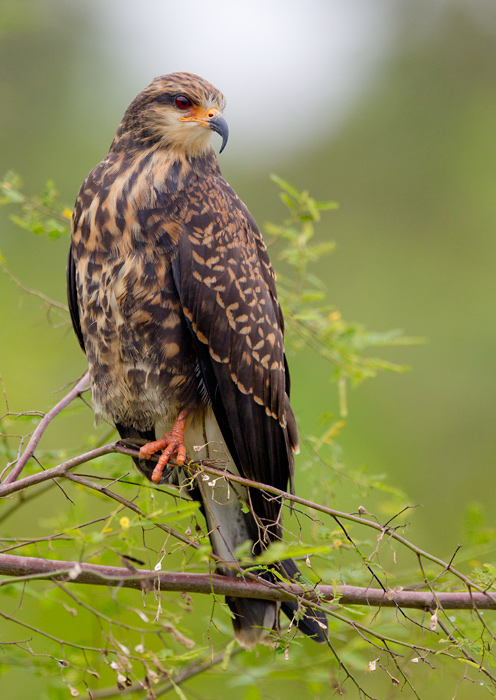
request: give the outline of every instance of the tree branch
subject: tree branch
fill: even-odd
[[[154,688],[154,697],[158,697],[165,694],[189,679],[210,669],[214,666],[223,662],[227,655],[230,659],[243,651],[243,647],[238,647],[229,651],[222,652],[209,660],[205,662],[193,662],[187,666],[175,676],[174,681],[168,681],[163,686]],[[82,700],[101,700],[112,697],[121,696],[122,691],[114,687],[96,691],[92,691],[91,696],[87,696]],[[126,695],[144,691],[144,683],[138,683],[131,686],[127,687],[125,691]]]
[[[200,476],[203,472],[212,476],[249,487],[257,489],[287,501],[299,504],[328,515],[333,518],[339,523],[339,519],[347,520],[373,529],[379,532],[381,539],[386,536],[400,543],[418,556],[430,561],[441,567],[443,571],[449,572],[465,584],[469,590],[477,591],[483,596],[487,596],[490,603],[492,599],[487,591],[452,566],[451,562],[446,562],[441,559],[418,547],[398,533],[396,528],[389,525],[390,520],[384,525],[374,521],[365,519],[359,514],[347,513],[321,505],[289,493],[275,487],[238,476],[227,471],[210,466],[207,462],[198,463],[191,461],[183,467],[190,470],[191,477]],[[72,479],[81,481],[81,477],[73,477],[68,472],[80,464],[110,453],[118,453],[133,456],[139,456],[139,450],[134,443],[127,441],[119,441],[101,447],[54,467],[30,476],[13,483],[12,472],[0,487],[0,498],[55,477],[62,476]],[[77,386],[82,386],[87,374],[71,392],[73,400]],[[50,413],[62,404],[61,401]],[[68,394],[62,401],[68,399]],[[174,466],[174,459],[170,462]]]
[[[50,423],[65,407],[86,390],[89,380],[89,374],[87,371],[69,393],[65,396],[49,411],[44,415],[34,432],[23,454],[19,459],[11,471],[4,480],[3,485],[13,483],[18,478],[27,462],[33,454],[43,434]]]
[[[50,579],[75,583],[148,590],[155,584],[162,591],[214,594],[281,601],[290,601],[299,596],[304,596],[307,601],[327,601],[345,606],[354,605],[377,607],[397,607],[417,609],[435,609],[439,606],[444,609],[481,609],[496,610],[496,594],[471,592],[437,592],[404,590],[400,588],[387,591],[346,585],[340,586],[319,585],[312,589],[295,584],[279,583],[274,586],[216,574],[204,574],[177,572],[158,572],[149,570],[97,565],[84,563],[0,554],[0,573],[9,578],[0,581],[0,586],[15,580]]]
[[[0,263],[0,270],[7,274],[14,283],[27,294],[40,298],[49,308],[52,307],[64,312],[68,315],[69,311],[68,306],[57,301],[49,297],[40,291],[38,290],[32,289],[27,286],[8,269],[4,264]]]

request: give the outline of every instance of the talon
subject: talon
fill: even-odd
[[[186,448],[184,442],[185,425],[187,417],[187,411],[181,411],[178,415],[171,430],[161,439],[156,441],[147,443],[140,448],[140,457],[146,459],[160,450],[163,451],[152,474],[151,480],[155,483],[161,482],[163,471],[172,455],[176,453],[176,460],[177,464],[182,466],[186,459]]]

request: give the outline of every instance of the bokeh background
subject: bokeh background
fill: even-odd
[[[352,468],[363,466],[372,474],[388,473],[388,482],[408,493],[408,503],[424,505],[411,514],[410,538],[445,559],[466,539],[466,513],[476,502],[490,525],[495,526],[496,449],[496,265],[496,5],[490,0],[254,0],[249,3],[151,0],[0,0],[0,174],[13,169],[22,175],[28,193],[39,192],[48,177],[55,181],[63,199],[70,207],[87,172],[105,155],[126,106],[155,75],[184,69],[205,76],[226,94],[231,137],[220,163],[224,174],[250,208],[258,222],[279,221],[285,215],[269,176],[273,171],[321,200],[334,199],[341,205],[319,225],[318,239],[337,241],[337,251],[316,270],[328,285],[328,299],[345,317],[378,331],[401,327],[408,335],[426,337],[426,345],[383,350],[384,357],[413,367],[406,375],[383,374],[350,392],[347,425],[341,437],[344,462]],[[23,296],[6,275],[0,275],[0,369],[12,411],[45,410],[55,401],[53,392],[83,372],[84,361],[68,325],[54,329],[41,318],[39,300]],[[14,227],[5,208],[0,211],[0,250],[9,268],[28,285],[64,301],[67,239],[51,242]],[[295,405],[301,425],[311,431],[322,412],[338,410],[328,365],[302,355],[291,362]],[[46,439],[57,445],[62,435],[55,427]],[[341,508],[358,506],[343,492]],[[13,699],[26,697],[20,689],[10,691]]]

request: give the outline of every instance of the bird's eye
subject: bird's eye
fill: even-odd
[[[178,109],[184,110],[188,109],[192,107],[192,104],[190,100],[186,97],[182,95],[178,95],[175,99],[175,104]]]

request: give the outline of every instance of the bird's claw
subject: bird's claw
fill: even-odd
[[[186,459],[186,448],[184,442],[184,434],[186,418],[187,415],[185,411],[181,411],[175,421],[172,429],[159,440],[147,443],[140,448],[140,458],[147,459],[159,451],[163,451],[153,471],[151,479],[154,483],[159,483],[162,478],[163,471],[172,455],[176,453],[176,461],[179,466],[183,465]]]

